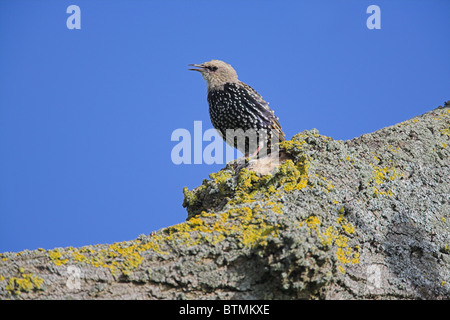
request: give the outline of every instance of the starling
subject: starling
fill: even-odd
[[[285,141],[285,137],[278,119],[269,107],[267,102],[250,86],[238,80],[237,74],[231,65],[219,60],[213,60],[200,64],[190,64],[196,68],[189,70],[199,71],[207,83],[207,97],[211,122],[220,135],[228,144],[242,152],[247,157],[250,155],[263,155],[268,154],[276,142]]]

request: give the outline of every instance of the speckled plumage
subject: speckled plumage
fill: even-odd
[[[229,65],[222,61],[217,60],[213,60],[199,65],[191,65],[200,69],[190,69],[200,71],[207,82],[208,86],[208,93],[207,98],[209,105],[209,110],[211,121],[214,127],[228,144],[238,149],[246,155],[258,153],[263,148],[271,149],[272,145],[272,141],[279,142],[284,141],[285,137],[278,119],[269,107],[267,102],[252,88],[248,85],[238,80],[235,70]],[[245,135],[245,145],[238,143],[239,139],[243,139]],[[257,138],[252,140],[251,137]]]

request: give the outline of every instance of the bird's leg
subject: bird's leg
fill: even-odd
[[[252,153],[249,157],[250,158],[251,158],[258,155],[258,154],[261,149],[261,145],[259,145],[256,150],[256,151]]]
[[[251,155],[250,152],[245,152],[243,157],[238,158],[236,161],[239,163],[240,162],[244,162],[242,163],[248,162],[257,156],[261,148],[261,146],[258,146],[256,150]]]
[[[255,151],[250,155],[247,154],[246,157],[249,162],[253,160],[258,160],[256,159],[260,158],[259,156],[259,152],[260,152],[263,146],[261,145],[259,145]]]

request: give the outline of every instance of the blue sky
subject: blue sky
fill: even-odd
[[[136,1],[63,0],[45,1],[0,0],[0,252],[118,242],[184,221],[187,215],[182,205],[182,187],[196,188],[212,172],[218,171],[223,165],[174,165],[171,160],[171,150],[177,143],[170,140],[172,132],[180,127],[193,131],[194,121],[203,121],[203,130],[211,128],[206,97],[206,85],[199,74],[187,70],[187,64],[219,59],[234,65],[241,80],[251,85],[268,101],[276,113],[288,138],[303,130],[317,128],[320,133],[336,139],[351,139],[424,113],[450,99],[450,1],[403,0],[291,1],[248,0],[240,1]],[[68,5],[77,4],[81,10],[81,30],[69,30],[66,25]],[[381,10],[381,30],[369,30],[366,25],[368,5],[377,4]]]

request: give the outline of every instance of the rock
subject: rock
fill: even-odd
[[[276,169],[272,167],[263,173],[253,165],[236,166],[232,162],[193,190],[184,189],[185,198],[183,204],[189,214],[186,222],[165,228],[149,235],[141,235],[136,240],[111,244],[6,253],[0,254],[0,298],[6,299],[450,299],[450,104],[444,106],[412,119],[348,141],[337,141],[321,135],[315,130],[301,132],[282,145],[291,156]]]

